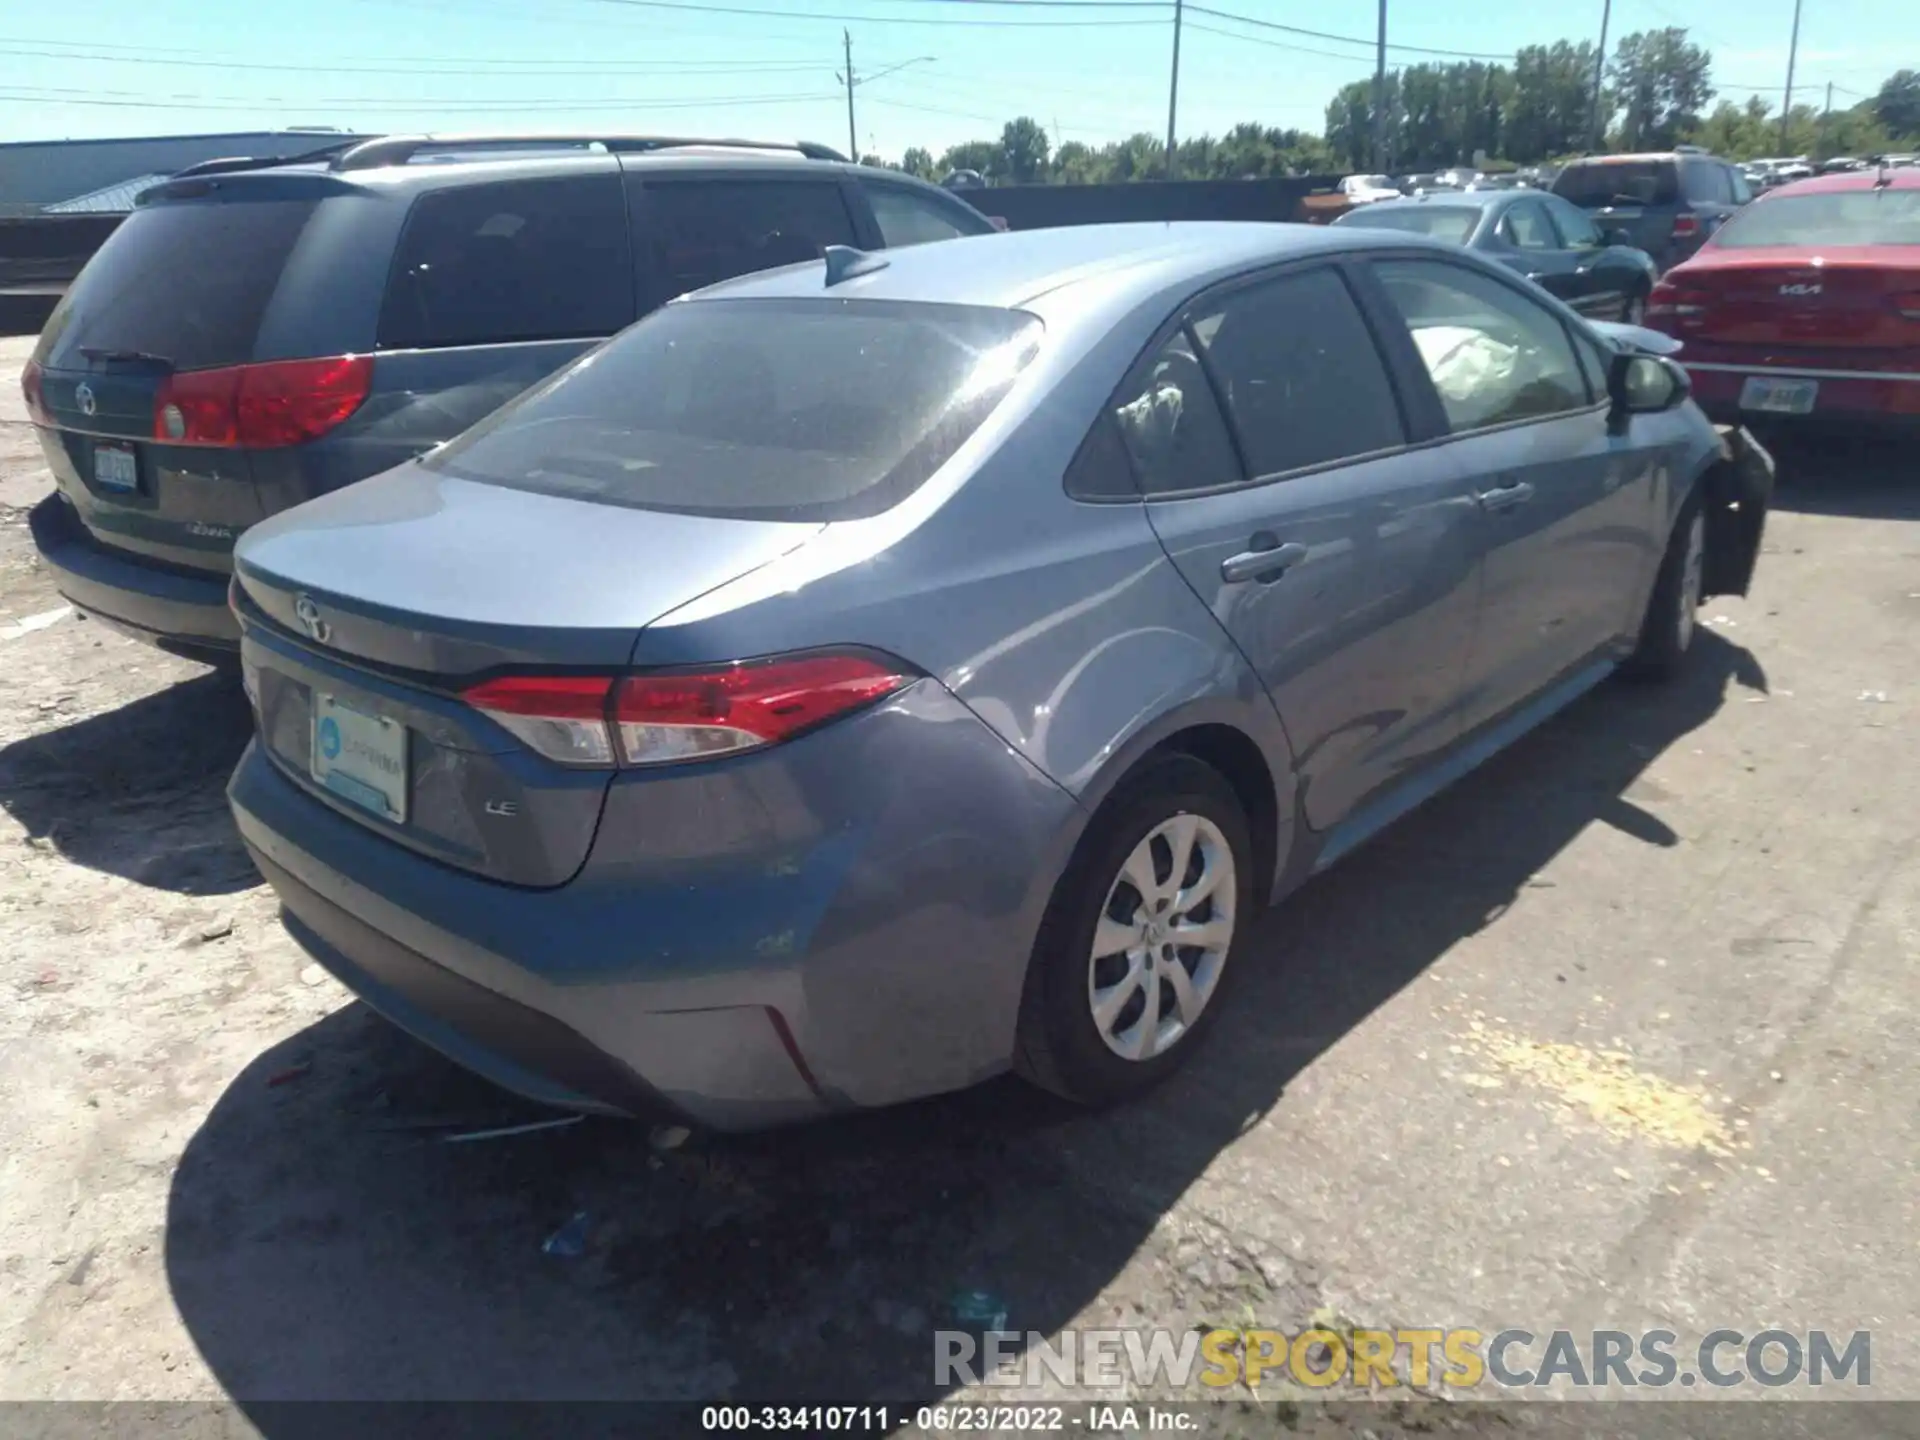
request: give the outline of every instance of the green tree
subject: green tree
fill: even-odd
[[[1053,153],[1052,176],[1055,183],[1068,184],[1090,184],[1101,183],[1107,178],[1108,170],[1101,155],[1082,142],[1070,141],[1064,143]]]
[[[973,170],[990,182],[1002,178],[1005,152],[1001,143],[988,140],[976,140],[953,146],[945,151],[936,167],[941,179],[957,170]]]
[[[935,178],[935,170],[933,156],[925,149],[917,146],[908,148],[903,154],[900,167],[903,171],[922,179],[931,180]]]
[[[1109,179],[1117,181],[1136,181],[1162,179],[1165,175],[1165,144],[1151,134],[1140,132],[1111,148],[1110,171]]]
[[[1659,30],[1636,33],[1623,38],[1608,65],[1611,104],[1620,115],[1618,134],[1621,148],[1629,150],[1669,148],[1694,132],[1700,124],[1700,114],[1713,96],[1710,52],[1689,42],[1685,28],[1670,27]]]
[[[1875,117],[1889,134],[1907,140],[1920,140],[1920,70],[1902,69],[1888,78],[1870,103]]]
[[[1002,154],[1001,172],[1014,184],[1035,184],[1045,178],[1050,148],[1047,132],[1031,117],[1021,116],[1007,123],[1003,130],[1000,143]]]
[[[1373,163],[1373,81],[1363,80],[1349,83],[1338,92],[1328,106],[1325,139],[1334,168],[1355,171],[1371,170]],[[1388,167],[1405,161],[1395,159],[1401,153],[1393,141],[1394,120],[1401,108],[1401,77],[1396,71],[1386,77],[1386,98],[1389,133]]]
[[[1526,46],[1516,53],[1500,153],[1520,164],[1530,163],[1579,150],[1588,144],[1596,63],[1595,46],[1585,42],[1574,44],[1562,41],[1550,46]]]

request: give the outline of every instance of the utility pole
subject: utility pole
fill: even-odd
[[[1176,178],[1176,129],[1177,99],[1180,63],[1180,48],[1183,12],[1183,0],[1174,0],[1174,11],[1172,61],[1169,102],[1169,114],[1166,145],[1166,178],[1170,181]]]
[[[1387,170],[1387,109],[1386,62],[1387,0],[1379,0],[1376,55],[1376,69],[1373,92],[1374,128],[1374,169],[1381,174]]]
[[[1603,11],[1593,85],[1592,112],[1589,129],[1590,149],[1596,152],[1604,148],[1604,134],[1602,106],[1604,68],[1611,7],[1611,0],[1603,0]]]
[[[849,134],[849,160],[858,163],[859,157],[855,125],[854,96],[855,76],[851,60],[851,48],[850,31],[843,29],[843,40],[845,72],[843,78],[847,94],[847,107]]]
[[[1801,0],[1795,0],[1781,126],[1781,151],[1783,155],[1788,154],[1788,139],[1798,41],[1801,13]]]

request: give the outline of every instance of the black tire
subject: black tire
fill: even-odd
[[[1691,648],[1701,596],[1697,585],[1704,568],[1704,516],[1697,492],[1686,501],[1678,516],[1652,590],[1636,647],[1622,667],[1624,673],[1639,680],[1668,680],[1679,672]],[[1702,554],[1689,593],[1688,551],[1697,528]]]
[[[1150,760],[1101,806],[1056,888],[1030,957],[1014,1065],[1033,1084],[1080,1104],[1099,1107],[1137,1095],[1161,1081],[1196,1051],[1224,1006],[1239,966],[1236,959],[1254,914],[1253,849],[1244,812],[1231,786],[1214,769],[1189,755],[1173,754]],[[1095,929],[1120,891],[1122,865],[1158,827],[1180,815],[1200,816],[1217,831],[1233,861],[1231,935],[1199,1014],[1170,1044],[1147,1059],[1128,1059],[1112,1049],[1094,1020],[1091,989],[1096,972]],[[1162,1006],[1170,993],[1157,978],[1151,982]]]

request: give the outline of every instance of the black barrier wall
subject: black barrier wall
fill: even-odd
[[[1345,204],[1334,189],[1338,176],[1206,181],[1142,182],[1085,186],[1043,185],[1005,187],[959,192],[962,197],[989,216],[1005,219],[1011,230],[1118,222],[1201,220],[1300,222],[1338,214]]]

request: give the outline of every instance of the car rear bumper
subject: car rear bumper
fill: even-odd
[[[639,1117],[671,1112],[713,1129],[750,1130],[960,1088],[1008,1068],[1028,954],[1057,866],[1078,832],[1079,808],[930,680],[883,715],[872,711],[780,749],[814,748],[801,763],[770,753],[729,786],[716,777],[727,767],[686,767],[683,778],[613,788],[588,864],[569,884],[537,890],[506,885],[407,850],[306,793],[255,740],[228,787],[240,835],[281,900],[292,936],[368,1004],[443,1053],[509,1089],[553,1105]]]
[[[1678,360],[1688,371],[1695,400],[1714,421],[1730,424],[1763,422],[1813,428],[1826,424],[1839,423],[1894,429],[1920,427],[1920,372],[1856,372],[1825,367],[1749,364],[1734,360],[1693,360],[1683,351]],[[1743,410],[1740,401],[1745,382],[1752,377],[1812,380],[1819,385],[1813,410],[1805,416]]]
[[[226,580],[218,575],[194,576],[142,563],[137,558],[108,549],[93,539],[65,499],[55,492],[29,511],[29,525],[34,544],[61,594],[84,613],[131,637],[197,658],[230,657],[238,648],[239,630],[228,606]]]

